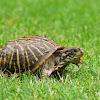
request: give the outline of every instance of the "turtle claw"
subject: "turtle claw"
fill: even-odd
[[[79,65],[77,64],[76,65],[79,69]]]
[[[83,64],[83,63],[82,61],[81,63],[82,59],[77,60],[74,64],[79,68],[79,63]]]
[[[75,64],[79,69],[79,63],[83,64],[83,62],[79,62]]]

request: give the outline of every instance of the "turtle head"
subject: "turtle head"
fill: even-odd
[[[63,64],[66,65],[70,63],[76,64],[79,68],[78,63],[80,63],[80,57],[83,57],[81,56],[85,53],[83,53],[83,49],[80,47],[74,47],[70,48],[66,48],[60,51],[61,56],[61,60],[65,63]]]

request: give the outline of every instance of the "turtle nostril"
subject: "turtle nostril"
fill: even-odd
[[[84,54],[84,52],[82,48],[80,48],[81,53]]]

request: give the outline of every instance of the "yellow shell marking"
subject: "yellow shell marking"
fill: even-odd
[[[38,48],[32,45],[30,46],[34,47],[41,55],[44,55]]]
[[[28,56],[27,51],[25,51],[28,64],[29,67],[30,65],[30,64]]]
[[[43,44],[49,49],[49,48],[44,42]]]
[[[20,49],[21,47],[23,58],[23,64],[25,70],[25,59],[24,50],[23,46],[19,45]]]
[[[23,57],[23,64],[25,70],[25,57],[24,52],[22,53]]]
[[[29,47],[28,45],[27,47],[30,51],[34,57],[37,62],[38,60],[38,59],[34,53]]]
[[[4,66],[5,68],[6,56],[6,48],[5,50],[4,61]]]
[[[0,64],[1,66],[2,55],[1,56],[0,60]]]
[[[38,47],[43,48],[41,49],[45,49],[46,48],[38,45]]]
[[[34,64],[34,61],[32,61],[32,64]]]
[[[17,48],[17,65],[20,69],[19,57],[19,50]]]
[[[11,68],[12,61],[13,57],[13,53],[12,53],[9,65],[9,68]],[[14,50],[13,51],[14,53]]]
[[[7,47],[11,49],[12,50],[14,49],[12,47],[8,45]]]
[[[52,43],[52,41],[49,41],[51,42],[47,42],[54,47],[58,45],[56,43]]]
[[[53,45],[57,45],[58,44],[54,42],[56,41],[51,40],[51,43],[53,43]]]
[[[54,46],[58,44],[54,41],[50,39],[46,39],[48,40],[46,42]],[[45,39],[44,40],[45,42]]]

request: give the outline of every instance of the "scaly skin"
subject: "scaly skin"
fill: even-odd
[[[64,48],[66,49],[56,51],[50,58],[46,60],[42,67],[42,71],[41,74],[42,72],[42,77],[47,76],[45,77],[49,77],[51,74],[52,73],[56,71],[59,71],[61,69],[62,70],[71,63],[76,64],[79,68],[78,63],[80,63],[80,57],[82,57],[83,53],[83,49],[80,47],[73,47],[71,48]]]

